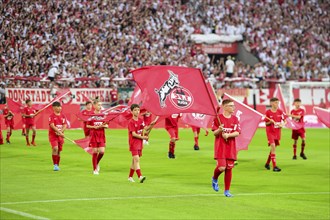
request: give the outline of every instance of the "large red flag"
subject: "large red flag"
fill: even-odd
[[[128,107],[129,106],[133,104],[137,104],[141,107],[140,108],[143,106],[143,102],[146,96],[145,93],[143,95],[141,89],[137,86],[136,86],[128,103]]]
[[[206,86],[205,81],[200,69],[174,66],[146,66],[132,71],[134,79],[145,96],[143,106],[155,115],[169,115],[179,113],[198,113],[212,115],[216,115],[216,111],[213,106],[211,98]]]
[[[88,101],[93,102],[93,100],[85,95],[84,93],[80,93],[82,94],[83,102],[87,102]]]
[[[298,123],[299,122],[294,121],[293,119],[287,118],[286,121],[285,127],[290,129],[297,130],[303,127],[303,125]]]
[[[33,104],[33,108],[38,111],[44,108],[45,108],[46,104],[41,104],[37,103],[39,104]]]
[[[86,138],[75,140],[74,141],[75,145],[76,144],[83,149],[83,150],[91,155],[93,154],[93,150],[90,146],[89,148],[90,138],[91,137],[86,137]]]
[[[82,121],[86,121],[86,122],[91,120],[95,117],[98,117],[98,120],[105,122],[107,122],[113,120],[114,118],[119,116],[119,113],[107,113],[91,114],[84,114],[81,112],[80,112],[76,114],[77,118],[78,118]]]
[[[330,128],[330,111],[329,109],[325,109],[317,107],[314,107],[313,109],[319,120],[329,128]]]
[[[280,84],[277,84],[275,89],[274,94],[273,96],[279,99],[279,109],[282,110],[287,116],[287,109],[285,105],[285,101],[284,98]],[[286,122],[285,127],[288,127],[286,128],[297,130],[303,127],[303,125],[302,125],[290,118],[286,118]]]
[[[222,99],[232,99],[235,104],[235,110],[234,115],[239,119],[241,130],[241,134],[237,137],[236,138],[236,145],[237,151],[243,150],[247,150],[248,146],[252,139],[254,135],[263,116],[262,114],[256,111],[248,106],[225,93],[224,94],[224,98]]]
[[[22,113],[24,108],[24,105],[18,102],[13,101],[11,98],[7,97],[6,98],[6,102],[8,106],[9,109],[14,113]]]
[[[17,113],[22,113],[24,109],[24,104],[22,104],[18,102],[12,100],[11,98],[7,97],[6,96],[6,101],[9,108],[12,112]],[[44,108],[47,105],[43,104],[33,104],[33,109],[37,110],[37,111]]]
[[[55,101],[59,101],[66,96],[72,92],[68,89],[62,89],[64,90],[59,90],[61,91],[57,92],[57,96],[52,100],[51,100],[49,104],[46,105],[42,108],[37,111],[35,115],[36,115],[43,111],[53,104]]]
[[[129,106],[123,105],[117,105],[117,106],[107,109],[98,114],[91,114],[85,115],[87,114],[82,114],[82,112],[77,113],[76,115],[80,120],[85,121],[89,121],[94,117],[99,117],[99,121],[100,119],[105,122],[110,122],[110,121],[119,125],[123,127],[127,127],[129,119],[131,119],[132,115]]]
[[[279,109],[283,111],[286,115],[287,113],[287,109],[285,105],[285,102],[282,91],[280,84],[277,84],[274,92],[273,97],[275,97],[279,99]]]
[[[214,107],[214,109],[217,109],[219,105],[219,102],[214,90],[210,82],[208,82],[206,83],[208,91],[210,95],[212,103]]]
[[[182,122],[191,126],[200,127],[198,128],[203,128],[207,129],[209,124],[210,124],[214,117],[214,116],[207,115],[203,114],[195,113],[183,113],[181,118]]]
[[[123,127],[127,128],[128,124],[128,121],[132,118],[132,114],[129,106],[121,105],[119,105],[114,108],[112,108],[108,113],[117,114],[117,117],[114,117],[112,121],[112,122],[117,124]]]

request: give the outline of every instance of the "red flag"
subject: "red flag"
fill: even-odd
[[[274,94],[273,96],[279,99],[279,109],[282,110],[287,116],[287,107],[286,109],[284,98],[280,84],[277,84],[275,89]],[[286,122],[285,127],[288,127],[286,128],[297,130],[303,127],[302,125],[297,123],[297,122],[290,118],[286,118]]]
[[[38,111],[42,109],[47,105],[45,104],[33,104],[33,108]]]
[[[313,109],[319,120],[320,121],[324,124],[329,128],[330,128],[330,111],[329,109],[325,109],[317,107],[314,107]]]
[[[65,104],[70,104],[72,102],[73,98],[71,94],[71,93],[70,89],[66,88],[67,89],[62,89],[56,92],[56,96],[55,98],[56,100],[50,102],[52,102],[59,101],[60,103]]]
[[[214,117],[215,116],[204,115],[206,114],[192,113],[183,113],[181,119],[185,124],[189,124],[188,125],[207,129],[209,124],[210,124]]]
[[[217,109],[219,105],[219,102],[214,90],[210,82],[208,82],[206,83],[209,94],[210,94],[212,103],[214,107],[214,109]]]
[[[56,101],[58,101],[63,98],[70,93],[72,92],[68,89],[63,89],[65,90],[62,90],[58,92],[56,97],[48,104],[46,105],[36,113],[36,115],[38,114],[50,106]]]
[[[120,125],[120,126],[127,127],[128,123],[128,120],[132,118],[131,112],[129,108],[129,106],[123,105],[117,105],[117,106],[107,109],[103,111],[99,114],[91,114],[85,115],[87,114],[82,114],[82,112],[77,113],[76,115],[80,120],[84,121],[88,121],[92,119],[94,117],[102,117],[102,121],[107,122],[111,121]]]
[[[200,69],[174,66],[146,66],[132,71],[135,82],[136,81],[142,92],[146,97],[143,106],[155,115],[168,115],[180,113],[198,113],[210,115],[216,115],[216,111],[213,106],[211,98],[206,86],[205,81]]]
[[[11,98],[7,97],[6,98],[6,102],[8,106],[9,109],[14,113],[22,113],[24,108],[24,105],[18,102],[13,101]]]
[[[93,154],[93,150],[90,146],[89,148],[90,138],[91,137],[86,137],[86,138],[75,140],[74,139],[75,144],[76,144],[83,149],[83,150],[91,155]]]
[[[84,114],[81,112],[77,113],[76,115],[80,120],[84,121],[88,121],[92,120],[93,117],[99,117],[98,121],[99,120],[105,122],[111,121],[112,120],[120,114],[118,113],[108,113],[92,114]]]
[[[286,118],[286,122],[285,127],[286,127],[290,129],[297,130],[303,127],[303,126],[304,125],[300,124],[292,119],[288,118]]]
[[[22,112],[24,109],[24,105],[18,102],[13,101],[11,98],[7,97],[6,96],[6,101],[9,108],[12,112],[17,113],[22,113]],[[33,104],[33,109],[37,110],[37,111],[44,108],[47,105],[43,104]]]
[[[117,117],[114,117],[112,121],[113,122],[123,127],[127,128],[128,124],[128,122],[132,117],[131,111],[129,106],[121,105],[119,105],[114,108],[110,108],[112,109],[108,112],[114,114],[115,114],[117,113]]]
[[[112,107],[104,110],[102,113],[106,113],[117,114],[125,113],[126,111],[130,111],[130,107],[126,105],[118,105],[113,107]]]
[[[141,107],[143,105],[144,95],[143,97],[141,89],[137,86],[136,86],[128,103],[128,107],[129,106],[133,104],[137,104]]]
[[[283,111],[286,115],[287,114],[287,110],[286,108],[284,99],[280,84],[278,84],[277,83],[276,88],[274,92],[273,97],[275,97],[279,99],[279,109]]]
[[[234,115],[239,119],[241,130],[241,134],[237,137],[236,138],[236,145],[237,151],[243,150],[247,150],[248,146],[252,139],[258,127],[259,123],[263,117],[263,115],[248,106],[225,93],[224,94],[224,99],[232,99],[235,104],[235,110]]]
[[[83,98],[83,102],[87,102],[88,101],[93,102],[93,100],[85,95],[86,94],[82,93],[81,94]]]

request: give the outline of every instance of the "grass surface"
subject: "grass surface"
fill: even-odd
[[[0,219],[7,219],[326,219],[330,219],[329,136],[329,129],[307,129],[306,161],[302,159],[292,160],[292,149],[291,130],[283,129],[281,145],[277,150],[277,163],[283,172],[277,173],[266,170],[264,166],[269,150],[266,144],[265,129],[258,129],[247,151],[239,151],[239,164],[234,168],[231,190],[235,197],[227,198],[223,196],[223,175],[219,179],[221,190],[217,193],[211,188],[211,178],[215,164],[213,158],[213,144],[214,138],[211,134],[205,138],[204,133],[200,136],[200,151],[193,151],[193,134],[191,129],[180,129],[180,139],[177,143],[175,160],[167,158],[168,135],[164,129],[154,129],[151,134],[150,145],[145,146],[141,160],[141,171],[147,178],[143,184],[127,182],[131,156],[128,150],[127,130],[107,130],[107,144],[106,153],[101,162],[100,176],[92,175],[91,157],[80,148],[66,141],[61,157],[61,171],[57,172],[52,171],[51,150],[48,141],[47,131],[39,130],[36,137],[37,147],[26,147],[24,137],[20,136],[20,131],[14,131],[11,140],[12,144],[0,145],[1,167],[1,200]],[[83,135],[82,130],[69,130],[65,134],[72,139],[80,139]]]

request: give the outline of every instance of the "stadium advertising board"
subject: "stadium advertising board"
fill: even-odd
[[[94,99],[97,97],[105,104],[110,104],[112,101],[117,99],[117,91],[113,89],[107,88],[71,88],[70,90],[71,94],[67,96],[62,100],[64,103],[77,104],[82,104],[88,99]],[[49,103],[54,97],[54,96],[49,89],[44,89],[22,88],[6,88],[6,97],[10,98],[16,102],[20,102],[24,101],[28,99],[32,100],[33,103]]]
[[[202,44],[202,50],[207,53],[210,54],[238,54],[237,43],[217,43],[215,44]]]

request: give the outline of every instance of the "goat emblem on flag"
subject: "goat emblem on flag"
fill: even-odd
[[[167,70],[169,74],[169,77],[159,89],[155,89],[155,91],[158,95],[161,108],[167,107],[166,106],[165,102],[168,96],[169,96],[170,102],[177,108],[182,110],[187,109],[192,105],[194,100],[192,94],[189,90],[185,88],[180,86],[178,75],[171,71],[172,70]]]

